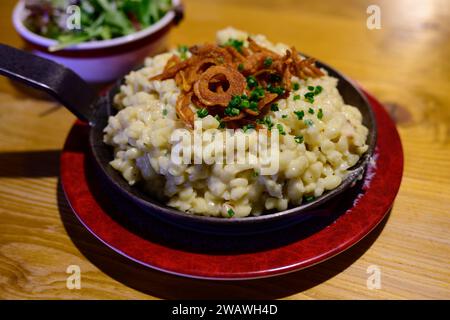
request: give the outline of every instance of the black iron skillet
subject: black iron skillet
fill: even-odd
[[[81,120],[90,124],[89,142],[93,157],[100,173],[107,183],[113,186],[125,197],[130,199],[148,213],[173,224],[203,232],[222,233],[250,233],[267,231],[279,228],[301,221],[319,205],[326,205],[326,202],[340,194],[354,185],[357,179],[362,177],[366,166],[374,150],[377,132],[374,114],[368,102],[360,90],[353,85],[346,77],[325,64],[319,62],[318,66],[326,69],[330,75],[339,79],[338,89],[345,102],[358,108],[363,115],[363,123],[369,130],[367,141],[369,148],[339,186],[310,202],[281,212],[269,213],[257,217],[235,218],[230,219],[200,216],[185,213],[169,207],[145,193],[138,187],[129,185],[118,172],[108,164],[113,158],[113,149],[103,143],[103,130],[106,126],[108,117],[115,113],[112,105],[113,97],[117,92],[121,82],[117,83],[105,96],[97,96],[90,86],[70,69],[56,63],[5,45],[0,44],[0,73],[8,77],[49,93]]]

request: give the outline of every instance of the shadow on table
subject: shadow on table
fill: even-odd
[[[274,299],[286,297],[309,289],[329,279],[342,272],[361,256],[372,244],[377,238],[383,229],[389,215],[366,237],[351,248],[331,259],[312,267],[285,275],[269,278],[253,280],[225,281],[198,280],[171,275],[148,268],[130,260],[117,253],[102,243],[96,238],[80,223],[71,210],[59,183],[58,186],[58,204],[61,217],[67,231],[72,240],[82,254],[102,271],[111,277],[127,286],[146,294],[166,299]]]
[[[0,177],[26,177],[30,178],[49,177],[55,177],[59,175],[59,160],[61,152],[60,150],[43,150],[39,151],[0,152]]]

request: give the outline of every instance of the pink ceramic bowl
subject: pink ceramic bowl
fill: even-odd
[[[183,8],[180,0],[172,0],[173,5],[171,10],[155,24],[133,34],[109,40],[95,41],[87,42],[75,45],[69,48],[54,52],[50,52],[48,48],[56,43],[56,41],[36,34],[27,29],[23,23],[25,16],[24,1],[20,0],[17,4],[13,12],[13,23],[16,30],[25,42],[27,47],[35,54],[62,64],[76,72],[85,80],[92,83],[96,83],[109,82],[120,78],[131,70],[135,66],[142,63],[145,57],[154,54],[164,51],[166,44],[167,35],[171,27],[179,23],[183,17]]]

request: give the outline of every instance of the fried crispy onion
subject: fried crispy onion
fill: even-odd
[[[192,129],[194,128],[194,121],[195,115],[193,111],[191,110],[190,105],[191,101],[192,93],[188,93],[184,95],[179,95],[179,96],[176,103],[176,112],[182,121]]]
[[[303,58],[293,46],[283,56],[260,45],[250,37],[246,40],[249,46],[235,47],[231,45],[221,46],[210,44],[192,46],[188,51],[193,55],[183,61],[176,53],[169,59],[162,73],[151,78],[150,80],[165,80],[173,78],[181,91],[176,104],[176,111],[178,116],[188,127],[193,128],[195,113],[191,108],[191,104],[198,108],[206,108],[209,114],[220,117],[221,121],[225,123],[228,128],[238,128],[244,125],[253,124],[255,128],[261,127],[255,122],[267,112],[267,107],[279,99],[288,97],[291,90],[291,77],[296,76],[301,79],[322,77],[324,73],[315,64],[315,58]],[[249,81],[251,77],[255,83],[251,85]],[[255,95],[253,91],[259,91]],[[243,104],[241,99],[246,100]]]
[[[246,80],[240,72],[229,67],[219,66],[214,66],[206,70],[200,77],[194,86],[194,93],[203,104],[207,106],[221,106],[226,107],[233,96],[242,94],[246,86]]]

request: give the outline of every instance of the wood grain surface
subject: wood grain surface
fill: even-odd
[[[303,52],[325,61],[356,80],[383,102],[398,125],[405,153],[405,169],[401,189],[388,218],[369,236],[346,252],[312,268],[283,276],[255,281],[220,282],[185,279],[144,268],[114,253],[89,234],[74,217],[62,193],[58,180],[59,154],[67,134],[75,119],[68,111],[37,93],[12,83],[4,78],[0,78],[0,299],[135,299],[218,298],[349,299],[450,299],[450,246],[449,242],[450,220],[450,16],[449,2],[445,0],[348,1],[188,0],[186,4],[186,20],[171,34],[170,44],[211,41],[217,29],[230,25],[256,33],[266,34],[270,39],[294,45]],[[2,0],[0,4],[0,41],[20,48],[23,44],[12,28],[10,16],[15,0]],[[366,9],[371,3],[381,6],[381,30],[369,30],[366,26]],[[78,265],[81,269],[81,289],[69,290],[66,286],[68,265]],[[381,289],[367,289],[367,267],[377,265],[381,271]]]

